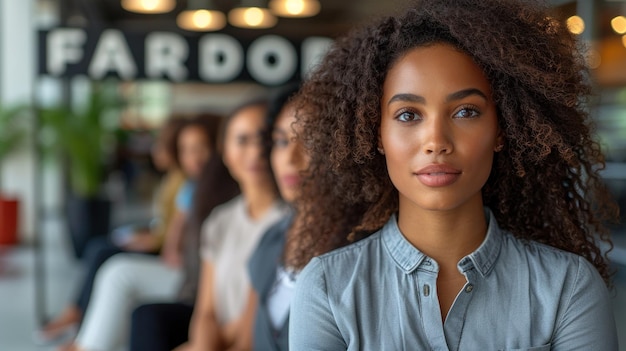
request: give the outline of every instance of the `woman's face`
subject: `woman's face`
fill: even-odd
[[[176,136],[174,127],[166,123],[159,133],[155,141],[152,146],[151,151],[151,156],[154,164],[157,169],[161,171],[166,171],[176,166],[175,160],[168,147],[168,141],[169,141]]]
[[[169,151],[166,147],[162,141],[157,140],[153,145],[151,149],[151,156],[154,164],[157,170],[161,171],[165,171],[173,167],[174,161],[170,155]]]
[[[207,162],[212,152],[210,145],[210,141],[205,131],[201,126],[189,125],[181,130],[177,141],[178,145],[179,160],[182,170],[189,179],[197,179],[200,175],[206,162]]]
[[[490,85],[482,71],[469,56],[446,44],[435,44],[416,48],[409,51],[390,69],[384,82],[381,109],[380,144],[384,153],[390,178],[399,192],[400,209],[414,207],[426,210],[448,211],[469,205],[482,206],[481,189],[488,179],[492,166],[494,150],[502,141],[499,131],[495,104],[492,99]]]
[[[301,173],[306,170],[309,164],[309,157],[305,152],[300,141],[296,137],[296,132],[294,122],[296,121],[295,114],[296,112],[294,104],[287,104],[283,109],[277,118],[272,133],[272,139],[271,164],[279,190],[283,199],[288,202],[293,202],[296,198],[300,189]]]
[[[268,166],[267,161],[263,156],[262,133],[266,109],[261,106],[252,106],[242,110],[232,117],[226,130],[224,142],[224,162],[234,179],[243,186],[257,186],[261,185],[266,186],[271,179]]]

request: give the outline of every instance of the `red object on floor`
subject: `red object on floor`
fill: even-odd
[[[18,199],[6,197],[0,195],[0,245],[14,245],[18,243],[17,231],[18,225],[19,203]]]

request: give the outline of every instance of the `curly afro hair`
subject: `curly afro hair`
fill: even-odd
[[[468,54],[484,72],[492,87],[500,126],[506,141],[505,150],[496,154],[491,174],[482,191],[484,203],[493,211],[501,227],[519,238],[536,241],[583,256],[595,266],[606,282],[610,285],[610,271],[607,260],[598,246],[598,239],[611,244],[606,222],[617,218],[618,211],[598,173],[606,165],[599,144],[592,138],[593,128],[585,105],[591,89],[584,58],[576,41],[565,25],[549,15],[548,8],[532,1],[496,0],[421,0],[399,15],[387,17],[337,40],[321,64],[303,86],[297,98],[299,104],[298,121],[305,132],[301,137],[311,156],[311,163],[297,208],[305,224],[290,247],[294,249],[287,264],[300,269],[313,257],[367,236],[380,229],[398,208],[398,195],[389,178],[384,157],[377,152],[378,130],[380,125],[382,86],[390,67],[410,49],[436,43],[450,44]]]

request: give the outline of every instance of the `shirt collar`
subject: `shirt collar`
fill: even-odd
[[[397,222],[397,216],[394,214],[381,230],[381,238],[390,256],[398,266],[408,274],[412,272],[426,261],[430,263],[431,259],[412,245],[403,235],[400,231]],[[485,207],[485,214],[488,224],[487,232],[483,243],[473,252],[459,261],[459,267],[463,272],[473,267],[484,277],[489,274],[498,258],[500,252],[502,241],[502,233],[491,210]]]
[[[488,226],[486,237],[480,247],[460,261],[459,266],[460,266],[469,258],[475,267],[483,277],[487,276],[494,266],[500,253],[502,243],[502,239],[504,234],[499,227],[495,216],[490,209],[485,208],[485,214]]]

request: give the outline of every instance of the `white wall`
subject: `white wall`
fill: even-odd
[[[21,103],[28,103],[32,98],[33,87],[36,69],[35,62],[35,55],[34,0],[0,0],[0,101],[3,105]],[[2,177],[4,182],[2,191],[7,194],[20,196],[21,201],[20,208],[21,214],[19,231],[23,242],[29,242],[32,238],[34,231],[34,205],[35,197],[34,190],[35,172],[33,150],[29,147],[24,147],[11,156],[2,166]]]

